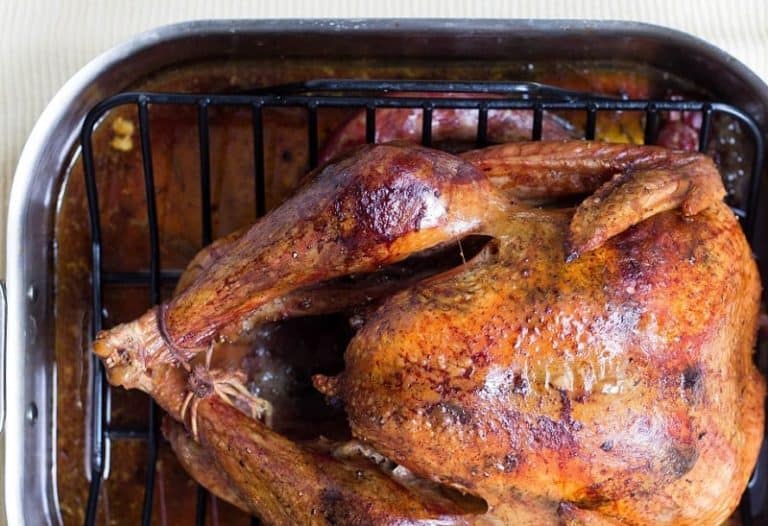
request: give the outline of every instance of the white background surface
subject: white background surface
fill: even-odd
[[[131,0],[101,2],[84,0],[0,0],[0,247],[5,247],[5,213],[13,171],[27,136],[46,104],[66,80],[96,55],[139,32],[161,25],[185,20],[207,18],[228,18],[445,17],[472,18],[583,18],[645,21],[679,29],[700,37],[722,48],[749,66],[764,79],[768,79],[768,4],[758,0],[714,0],[704,1],[682,0],[529,0],[509,1],[473,0],[391,0],[371,2],[346,0],[299,1],[291,0],[241,2],[229,0]],[[0,275],[4,274],[4,248],[0,260]]]

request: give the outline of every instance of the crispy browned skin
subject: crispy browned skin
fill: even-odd
[[[755,461],[763,426],[764,380],[751,362],[760,287],[756,268],[736,218],[724,204],[718,203],[686,220],[677,212],[660,213],[569,264],[564,263],[563,243],[568,235],[568,214],[554,212],[511,218],[499,231],[495,259],[468,264],[464,272],[398,293],[375,313],[350,343],[339,388],[355,435],[417,473],[447,483],[487,499],[492,511],[520,493],[548,500],[553,511],[566,504],[634,524],[719,524],[735,508]]]
[[[644,219],[662,211],[681,207],[685,215],[696,214],[714,201],[722,199],[726,195],[717,170],[709,157],[655,146],[629,147],[625,145],[582,141],[552,141],[511,143],[463,153],[462,157],[485,174],[493,184],[515,201],[524,202],[552,201],[581,194],[595,193],[580,204],[570,226],[571,232],[567,241],[569,256],[575,257],[600,245],[607,239]],[[215,242],[204,249],[192,261],[179,284],[183,288],[203,270],[208,268],[233,243],[241,237],[244,231],[238,231]]]
[[[217,257],[201,257],[202,266],[212,262],[187,289],[158,309],[151,310],[139,320],[100,334],[93,350],[105,359],[112,383],[130,388],[146,380],[137,377],[158,363],[188,359],[194,354],[206,349],[215,336],[229,326],[236,333],[241,323],[252,324],[254,311],[298,289],[340,276],[374,271],[382,266],[400,261],[412,254],[476,232],[508,208],[505,198],[474,167],[454,156],[434,150],[406,145],[382,145],[362,148],[354,154],[326,167],[297,194],[226,246],[226,253]],[[265,308],[267,317],[275,314],[271,308]]]
[[[443,108],[433,110],[431,133],[432,143],[450,147],[454,151],[471,147],[476,143],[478,135],[478,110]],[[381,108],[375,111],[376,117],[375,142],[380,143],[401,140],[417,144],[422,143],[423,113],[421,108],[407,109]],[[487,140],[491,143],[501,143],[530,140],[533,127],[533,112],[528,110],[508,110],[489,110],[487,118]],[[361,111],[335,132],[324,145],[319,156],[320,163],[324,163],[356,147],[366,143],[366,111]],[[542,121],[542,139],[547,140],[561,140],[574,138],[574,133],[568,124],[545,111]],[[449,94],[443,93],[401,93],[402,97],[425,95],[434,98],[476,98],[477,94],[470,95],[458,93]],[[489,94],[487,98],[498,98]]]
[[[495,198],[487,181],[470,165],[440,152],[396,146],[370,147],[325,169],[296,196],[271,213],[234,243],[229,252],[218,260],[185,292],[173,299],[164,311],[164,323],[168,336],[179,349],[206,345],[216,331],[233,320],[243,316],[274,298],[307,284],[345,274],[375,270],[379,266],[399,261],[410,254],[476,229],[483,220],[476,214],[483,198]]]
[[[170,444],[181,466],[200,484],[216,496],[244,510],[248,510],[249,504],[240,495],[228,475],[220,469],[215,460],[205,447],[194,441],[182,424],[166,415],[163,419],[162,428],[163,435]]]
[[[192,355],[217,334],[244,320],[254,324],[253,312],[335,277],[399,261],[412,253],[479,231],[496,238],[471,262],[395,294],[370,316],[347,349],[345,373],[335,378],[317,377],[317,388],[344,400],[354,435],[423,478],[447,484],[486,500],[489,513],[460,519],[520,524],[718,524],[735,506],[756,458],[763,425],[764,381],[752,363],[760,287],[756,267],[737,221],[721,200],[723,190],[713,164],[701,155],[649,148],[568,142],[506,145],[466,154],[467,165],[448,155],[402,145],[370,147],[327,167],[311,184],[243,235],[200,257],[198,276],[166,309],[164,335],[153,313],[101,335],[93,350],[104,358],[111,382],[148,391],[177,418],[184,394],[182,370],[166,364]],[[300,447],[209,396],[198,407],[199,439],[248,504],[278,525],[305,515],[288,515],[323,498],[318,489],[356,484],[315,450]],[[369,523],[395,521],[386,483],[350,490],[348,509],[370,509]],[[549,178],[553,197],[598,191],[574,210],[543,210],[509,202],[515,197],[549,200],[543,187]],[[434,201],[439,202],[436,226],[426,229],[423,220]],[[258,462],[243,458],[248,450],[262,452]],[[339,518],[342,523],[364,522],[363,515]]]
[[[179,294],[190,287],[200,274],[206,271],[222,256],[226,254],[232,244],[238,241],[247,231],[247,229],[239,229],[223,237],[216,240],[198,252],[188,265],[177,283],[175,290],[175,295]]]

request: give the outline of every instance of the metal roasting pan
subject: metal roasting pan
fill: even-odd
[[[146,32],[96,58],[65,84],[44,111],[30,135],[19,161],[12,188],[7,229],[7,319],[7,334],[2,358],[4,389],[0,406],[0,421],[4,426],[4,520],[11,525],[60,524],[56,491],[55,412],[56,369],[54,359],[53,223],[58,188],[77,147],[77,138],[84,115],[94,104],[161,69],[211,58],[353,58],[397,60],[505,60],[620,61],[652,66],[691,81],[714,95],[714,99],[734,105],[752,115],[764,131],[768,126],[768,86],[744,65],[706,42],[676,31],[650,25],[626,22],[539,20],[384,20],[230,20],[185,22]],[[766,240],[765,195],[760,198],[756,240]],[[754,246],[766,280],[766,242]]]

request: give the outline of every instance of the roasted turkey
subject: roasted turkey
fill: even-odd
[[[100,333],[93,346],[113,384],[147,391],[168,413],[163,430],[185,468],[212,492],[271,524],[674,524],[719,525],[735,509],[755,462],[763,432],[765,381],[752,362],[761,290],[757,269],[737,220],[722,200],[724,192],[717,169],[707,156],[661,148],[566,141],[504,144],[456,155],[404,143],[363,146],[321,167],[295,195],[251,227],[214,243],[193,259],[174,297],[136,320]],[[281,414],[276,402],[249,392],[243,370],[216,364],[216,355],[271,322],[332,312],[354,313],[354,332],[347,346],[341,374],[313,376],[315,387],[345,411],[352,438],[293,441],[274,430]],[[444,264],[447,251],[462,256],[457,264]]]

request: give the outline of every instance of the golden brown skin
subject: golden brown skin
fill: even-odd
[[[633,524],[720,524],[736,506],[755,462],[763,427],[764,381],[751,361],[760,289],[756,267],[736,219],[724,204],[716,203],[687,220],[676,211],[658,214],[571,263],[564,262],[569,215],[558,211],[515,216],[499,227],[496,246],[457,275],[436,279],[393,296],[368,321],[347,348],[345,369],[338,386],[355,436],[417,473],[487,499],[492,514],[498,505],[507,506],[522,494],[546,500],[552,512],[565,505]],[[516,509],[506,518],[518,520]]]
[[[470,262],[395,294],[370,315],[346,351],[346,370],[339,377],[315,379],[320,391],[343,398],[354,435],[423,479],[446,484],[487,501],[488,514],[460,518],[477,524],[718,524],[734,509],[755,460],[763,428],[764,382],[751,361],[760,289],[756,267],[736,218],[722,202],[723,189],[713,164],[702,155],[596,143],[568,142],[506,145],[466,154],[463,159],[407,145],[369,147],[327,167],[311,184],[243,235],[200,257],[196,279],[164,308],[162,332],[154,312],[100,335],[93,350],[103,357],[112,383],[143,389],[180,420],[184,394],[181,364],[219,333],[254,322],[254,312],[335,277],[377,268],[473,232],[491,235],[495,239]],[[288,441],[204,392],[197,410],[200,440],[249,505],[280,525],[322,500],[321,488],[340,487],[351,492],[348,509],[371,511],[340,519],[342,523],[396,523],[387,484],[359,485],[341,475],[345,470]],[[539,209],[509,202],[518,196],[534,201],[597,191],[574,210]],[[407,505],[418,518],[434,516],[432,508]],[[424,226],[426,211],[437,201],[434,226]],[[263,452],[255,462],[247,450]],[[307,486],[296,499],[296,484]]]
[[[516,207],[508,201],[519,196],[535,199],[544,199],[544,183],[549,176],[554,197],[591,191],[620,171],[624,175],[606,183],[601,201],[587,200],[578,208],[572,222],[568,256],[572,258],[661,209],[682,205],[685,212],[690,196],[696,196],[691,212],[722,195],[722,185],[713,164],[701,155],[644,147],[566,141],[502,145],[464,154],[468,162],[443,152],[405,144],[367,146],[325,167],[303,189],[240,236],[238,232],[209,247],[193,260],[190,275],[196,275],[180,294],[136,321],[99,334],[93,350],[105,359],[111,383],[131,388],[149,380],[140,377],[157,363],[184,362],[209,347],[215,336],[231,339],[260,322],[312,311],[300,308],[307,301],[322,313],[325,307],[342,306],[345,296],[337,294],[330,303],[307,289],[332,278],[371,271],[403,260],[411,254],[457,240],[470,233],[481,233]],[[679,164],[697,166],[696,176],[681,184]],[[669,187],[685,190],[670,192]]]

